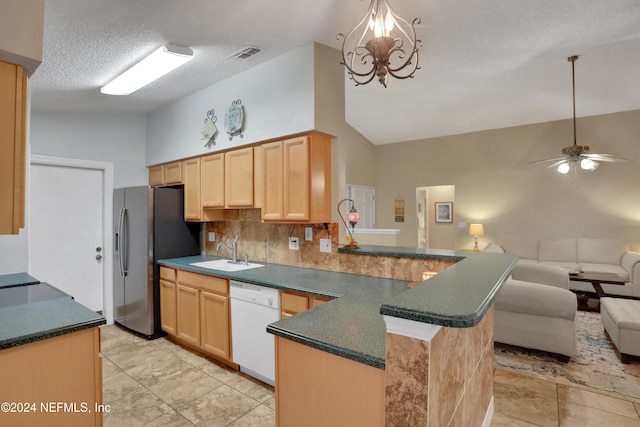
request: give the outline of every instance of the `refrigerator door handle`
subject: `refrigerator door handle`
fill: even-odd
[[[126,277],[128,273],[128,209],[123,207],[122,212],[122,218],[121,239],[122,237],[121,246],[121,263],[123,275]]]
[[[116,247],[116,252],[118,256],[118,264],[119,268],[120,276],[124,277],[125,274],[123,260],[124,256],[123,247],[123,242],[122,242],[124,231],[124,208],[121,208],[120,211],[118,223],[118,233],[116,233],[115,243]]]

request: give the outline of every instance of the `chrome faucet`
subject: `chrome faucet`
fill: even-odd
[[[218,243],[216,250],[218,253],[221,246],[224,246],[229,249],[232,250],[232,259],[231,263],[236,264],[238,263],[237,252],[237,243],[239,236],[240,235],[237,235],[232,242],[232,247],[227,244],[223,242]]]

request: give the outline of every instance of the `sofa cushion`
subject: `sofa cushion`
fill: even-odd
[[[622,256],[628,249],[627,245],[620,239],[607,239],[585,238],[577,238],[577,255],[579,263],[594,263],[615,264],[620,265]]]
[[[538,260],[538,239],[534,237],[512,236],[503,236],[500,241],[500,243],[505,252],[517,255],[520,259],[529,259]]]
[[[549,265],[563,268],[564,269],[570,271],[578,271],[580,270],[580,266],[578,263],[574,262],[564,262],[544,261],[546,262],[542,262],[539,264],[545,265]]]
[[[541,284],[528,282],[512,279],[507,279],[498,294],[495,300],[495,309],[497,310],[529,314],[546,317],[552,317],[568,319],[574,319],[576,314],[577,306],[577,302],[575,294],[565,289]]]
[[[628,283],[629,280],[629,274],[622,266],[618,265],[609,264],[593,263],[580,263],[580,270],[584,272],[603,273],[614,273],[621,277],[621,279]]]
[[[539,242],[539,248],[538,257],[539,261],[570,262],[577,262],[577,239],[573,238],[541,238]]]

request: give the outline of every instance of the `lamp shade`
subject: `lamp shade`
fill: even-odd
[[[484,236],[483,224],[470,224],[469,231],[469,235],[478,237],[480,236]]]

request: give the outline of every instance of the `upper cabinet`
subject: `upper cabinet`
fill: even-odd
[[[203,221],[203,210],[201,200],[201,158],[191,158],[183,161],[183,172],[184,194],[184,218],[188,221]]]
[[[225,157],[224,153],[217,153],[201,157],[201,178],[202,206],[205,208],[224,208],[225,204]]]
[[[264,192],[263,196],[262,217],[263,221],[273,221],[295,223],[314,223],[331,222],[331,138],[325,134],[314,134],[301,136],[281,141],[263,144]]]
[[[226,206],[230,208],[245,207],[254,207],[254,147],[247,147],[249,148],[239,149],[225,153],[225,196]]]
[[[149,185],[161,185],[184,184],[184,216],[186,221],[215,221],[223,219],[223,209],[261,208],[263,221],[298,223],[316,223],[331,222],[331,137],[318,133],[212,154],[155,166],[149,168]]]
[[[0,61],[0,183],[0,234],[18,234],[20,228],[24,227],[25,216],[26,126],[26,110],[27,78],[21,66]]]
[[[149,185],[156,186],[171,185],[180,184],[183,182],[182,177],[182,162],[179,161],[169,163],[155,166],[149,168]]]

